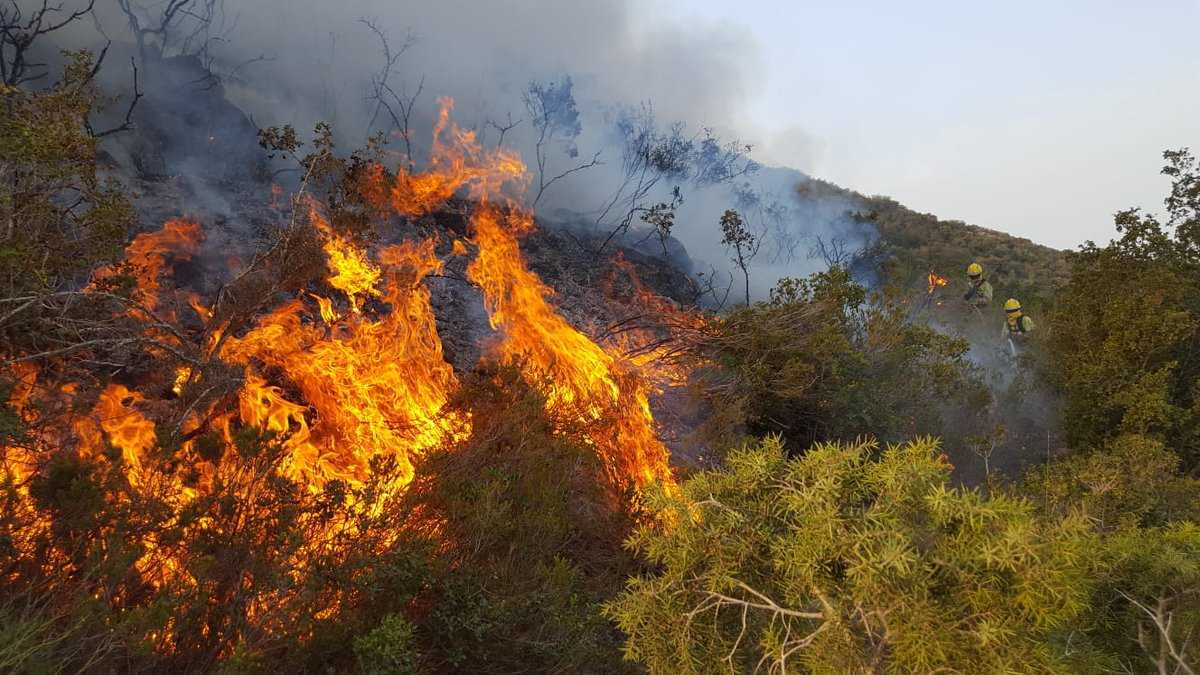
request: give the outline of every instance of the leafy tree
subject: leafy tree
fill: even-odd
[[[380,625],[369,633],[354,640],[354,650],[357,658],[359,671],[365,675],[411,675],[420,672],[414,644],[414,627],[401,616],[393,614],[384,618]]]
[[[727,209],[720,218],[720,225],[722,233],[721,243],[726,247],[727,251],[732,249],[731,261],[742,271],[745,285],[745,305],[750,305],[749,266],[761,246],[761,238],[749,230],[743,217],[735,210]]]
[[[61,78],[52,86],[38,91],[0,85],[0,235],[0,293],[6,298],[20,297],[31,292],[58,290],[100,261],[115,257],[135,214],[130,203],[117,183],[103,179],[96,168],[97,140],[88,122],[102,98],[94,83],[97,64],[89,52],[70,52]]]
[[[1180,458],[1159,441],[1135,434],[1127,434],[1114,439],[1095,452],[1079,454],[1032,471],[1023,490],[1041,505],[1049,518],[1061,518],[1074,512],[1087,519],[1098,536],[1095,543],[1096,581],[1089,614],[1080,621],[1075,642],[1104,650],[1112,668],[1135,672],[1151,666],[1158,672],[1188,672],[1199,656],[1193,635],[1200,631],[1200,528],[1200,480],[1179,474]]]
[[[1072,256],[1072,275],[1057,299],[1049,331],[1046,371],[1066,400],[1064,424],[1070,443],[1079,448],[1096,448],[1118,435],[1136,433],[1161,439],[1182,457],[1184,471],[1200,465],[1200,190],[1196,161],[1187,150],[1165,152],[1167,165],[1162,172],[1172,178],[1165,222],[1133,208],[1115,216],[1120,237],[1102,248],[1090,242]]]
[[[1033,504],[1023,499],[950,488],[950,468],[940,457],[937,442],[925,438],[879,451],[875,443],[819,444],[801,458],[789,459],[778,439],[771,438],[730,455],[727,469],[696,474],[675,491],[658,491],[651,500],[658,522],[639,527],[628,544],[657,568],[657,572],[631,580],[625,593],[608,605],[608,612],[629,635],[625,657],[643,663],[652,672],[746,672],[764,667],[772,671],[855,672],[927,672],[943,670],[970,672],[1060,671],[1081,661],[1060,638],[1086,607],[1090,589],[1088,552],[1093,539],[1083,518],[1048,521],[1039,519]]]

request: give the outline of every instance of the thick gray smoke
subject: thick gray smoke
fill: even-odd
[[[350,151],[377,130],[393,133],[392,147],[401,146],[390,113],[370,97],[384,79],[393,113],[412,101],[411,134],[417,156],[426,148],[439,96],[454,98],[456,123],[476,130],[485,144],[496,144],[505,126],[504,145],[520,150],[537,179],[539,129],[525,102],[531,82],[558,92],[568,77],[573,105],[565,128],[542,143],[544,180],[595,159],[598,165],[572,173],[548,187],[536,207],[543,218],[607,231],[622,224],[622,215],[643,207],[625,220],[635,231],[619,239],[627,245],[643,240],[645,208],[675,201],[678,208],[672,234],[686,246],[695,270],[732,271],[717,223],[726,208],[738,208],[762,242],[752,273],[753,294],[761,298],[780,275],[799,276],[824,267],[823,258],[809,256],[817,240],[853,248],[872,236],[846,216],[854,207],[842,198],[798,198],[796,188],[808,178],[794,170],[765,170],[742,174],[746,163],[726,165],[726,180],[699,179],[699,169],[663,177],[635,198],[630,196],[641,183],[629,186],[628,133],[620,133],[622,119],[652,120],[657,140],[679,138],[708,149],[734,147],[734,139],[753,144],[754,129],[740,128],[744,106],[761,88],[758,50],[749,35],[727,26],[686,24],[649,13],[631,0],[609,2],[508,0],[504,2],[360,0],[337,3],[312,0],[214,0],[217,18],[199,34],[184,18],[165,54],[203,51],[202,58],[219,77],[227,97],[259,127],[291,124],[304,136],[319,120],[332,123],[341,146]],[[99,0],[97,25],[113,41],[133,42],[126,19],[114,0]],[[97,45],[98,35],[81,25],[71,39],[83,45]],[[162,3],[144,2],[143,17],[160,16]],[[388,70],[380,34],[398,56]],[[702,146],[712,136],[722,139],[718,145]]]

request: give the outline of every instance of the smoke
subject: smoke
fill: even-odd
[[[318,121],[330,122],[344,151],[359,147],[374,131],[390,132],[392,149],[404,146],[387,111],[371,98],[387,67],[380,32],[397,58],[386,76],[394,112],[399,102],[412,100],[410,134],[418,160],[427,149],[439,96],[454,99],[456,123],[476,131],[485,144],[497,144],[504,126],[504,145],[520,150],[536,179],[538,130],[523,98],[531,83],[560,84],[569,76],[578,113],[576,134],[544,145],[544,179],[596,159],[597,165],[571,174],[549,186],[537,209],[543,221],[588,224],[603,234],[621,222],[622,203],[604,218],[605,210],[624,183],[622,138],[615,125],[631,111],[651,111],[656,129],[698,142],[710,137],[747,144],[758,134],[745,124],[747,106],[764,88],[760,50],[748,32],[728,25],[675,21],[631,0],[598,3],[585,1],[425,2],[369,0],[335,3],[312,0],[227,0],[207,30],[194,34],[195,25],[180,28],[165,54],[193,53],[219,76],[222,93],[258,127],[293,125],[304,138]],[[845,196],[797,193],[809,177],[792,169],[764,169],[726,182],[664,179],[640,197],[641,206],[673,201],[673,188],[682,188],[672,235],[686,247],[693,270],[737,274],[720,239],[719,218],[726,208],[740,208],[763,243],[751,270],[752,295],[762,298],[780,276],[802,276],[827,266],[824,258],[809,256],[817,241],[859,247],[875,235],[847,216],[855,208]],[[175,162],[173,173],[231,175],[227,169],[236,153],[225,147],[209,148],[206,156]],[[126,19],[113,2],[97,9],[96,28],[116,41],[133,42]],[[652,252],[664,246],[647,241],[640,213],[626,220],[635,230],[617,241]],[[197,90],[211,84],[189,76],[168,94],[186,101],[186,86]],[[78,26],[71,40],[94,48],[100,38]],[[114,86],[129,86],[119,66],[107,74]],[[749,156],[779,157],[792,152],[795,138],[783,154],[760,148]],[[246,143],[246,134],[239,128],[235,143]],[[151,3],[146,13],[162,12]]]

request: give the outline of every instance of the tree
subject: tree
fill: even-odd
[[[758,164],[746,157],[752,148],[737,141],[724,142],[707,127],[690,136],[686,135],[684,124],[677,123],[660,130],[652,106],[644,104],[639,108],[630,108],[619,111],[614,128],[621,141],[621,161],[618,185],[596,214],[595,227],[608,232],[598,248],[598,253],[603,251],[615,238],[628,232],[637,216],[655,211],[654,217],[662,222],[666,211],[673,211],[683,199],[681,189],[684,182],[696,188],[728,183],[758,170]],[[673,184],[670,203],[653,203],[656,192],[664,181]]]
[[[88,0],[77,8],[66,8],[64,3],[53,5],[47,0],[42,1],[40,8],[34,2],[32,10],[25,11],[17,0],[11,0],[0,4],[0,83],[7,87],[14,87],[44,79],[48,74],[43,63],[30,62],[30,49],[41,39],[65,28],[71,24],[92,14],[95,0]],[[103,51],[93,66],[98,69],[103,60]]]
[[[1014,672],[1078,668],[1087,655],[1074,652],[1062,638],[1086,606],[1090,589],[1088,552],[1093,538],[1082,518],[1045,522],[1027,500],[950,487],[950,469],[934,440],[924,439],[880,449],[872,442],[815,445],[802,458],[789,459],[778,439],[771,438],[730,455],[726,469],[696,474],[674,491],[660,490],[649,499],[657,521],[639,527],[628,543],[656,569],[631,581],[624,594],[608,605],[608,612],[628,635],[625,655],[656,673],[735,671],[890,672]]]
[[[969,343],[908,320],[907,306],[885,293],[869,299],[866,289],[853,281],[847,268],[835,267],[805,279],[783,278],[771,292],[770,301],[735,310],[712,324],[700,347],[706,361],[698,368],[698,378],[715,408],[724,412],[723,426],[711,430],[718,437],[727,437],[741,424],[752,435],[782,434],[793,448],[801,448],[817,441],[844,439],[867,434],[889,441],[924,434],[967,433],[977,414],[991,400],[966,359]],[[942,419],[957,413],[963,428],[947,428]]]
[[[401,87],[401,92],[397,93],[390,83],[398,60],[416,43],[416,37],[410,30],[398,46],[393,48],[388,35],[379,25],[377,20],[363,18],[358,20],[371,31],[379,40],[383,54],[383,64],[378,73],[371,76],[371,87],[368,99],[377,103],[368,124],[368,130],[373,129],[381,111],[386,111],[392,123],[391,130],[397,130],[405,144],[408,171],[413,170],[415,160],[413,151],[411,122],[415,104],[424,89],[424,77],[422,77],[412,94],[408,95],[405,87]]]
[[[757,255],[762,241],[761,237],[751,232],[747,227],[744,218],[736,211],[728,208],[719,219],[722,232],[721,242],[727,250],[732,249],[733,253],[731,260],[742,272],[745,284],[745,304],[749,307],[750,301],[749,266],[753,259]]]
[[[115,181],[102,179],[95,164],[98,141],[88,122],[102,96],[93,82],[98,62],[87,52],[70,53],[60,81],[38,92],[6,85],[0,93],[5,114],[0,117],[0,293],[9,300],[34,292],[59,290],[97,262],[115,256],[133,218],[132,206]]]
[[[564,154],[573,160],[579,156],[576,140],[583,131],[573,93],[573,82],[569,76],[564,76],[560,81],[544,83],[531,82],[521,97],[538,136],[535,145],[535,158],[537,166],[537,189],[531,206],[536,207],[549,187],[555,183],[573,174],[598,165],[601,151],[595,152],[590,160],[579,163],[554,175],[548,175],[548,148],[555,143],[559,144]],[[506,129],[501,127],[501,143]]]
[[[1200,563],[1200,480],[1179,473],[1181,458],[1160,442],[1137,434],[1124,434],[1090,453],[1078,454],[1031,471],[1021,491],[1037,502],[1048,518],[1062,518],[1075,513],[1087,519],[1098,538],[1096,542],[1097,571],[1094,597],[1088,618],[1080,622],[1077,643],[1100,646],[1108,655],[1112,670],[1141,671],[1148,662],[1158,673],[1189,673],[1200,655],[1194,636],[1200,632]]]
[[[210,46],[224,38],[221,29],[224,23],[224,0],[169,0],[149,6],[143,6],[135,0],[117,0],[117,5],[124,14],[137,45],[143,62],[161,60],[174,52],[181,54],[196,54],[201,56],[206,67],[211,65]]]
[[[1065,398],[1065,424],[1069,442],[1079,448],[1096,448],[1122,434],[1135,433],[1161,439],[1182,457],[1185,472],[1200,465],[1200,360],[1200,188],[1196,162],[1187,150],[1164,152],[1167,165],[1162,172],[1173,180],[1166,202],[1167,221],[1131,208],[1116,215],[1119,238],[1102,247],[1089,242],[1073,255],[1071,278],[1058,295],[1049,325],[1045,372]]]

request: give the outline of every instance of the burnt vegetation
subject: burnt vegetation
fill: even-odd
[[[855,223],[878,230],[870,242],[797,236],[790,195],[754,194],[736,184],[757,170],[744,145],[657,121],[649,103],[614,115],[619,157],[584,151],[571,78],[529,84],[521,118],[485,122],[478,137],[454,126],[448,101],[434,143],[413,130],[426,81],[400,76],[411,33],[395,39],[373,18],[360,25],[383,53],[370,76],[368,140],[344,149],[333,126],[259,128],[242,217],[254,227],[194,221],[182,202],[165,222],[148,222],[144,202],[174,189],[164,175],[101,157],[121,137],[151,155],[165,98],[136,78],[118,106],[95,83],[105,53],[71,52],[45,67],[30,46],[88,15],[93,5],[0,8],[0,522],[0,670],[7,672],[930,672],[1195,672],[1200,649],[1200,167],[1187,149],[1163,153],[1170,188],[1162,218],[1134,209],[1117,214],[1118,239],[1064,254],[811,180],[797,186],[798,200],[845,199]],[[181,57],[208,75],[189,84],[227,111],[220,83],[242,72],[216,56],[227,24],[220,1],[177,0],[149,5],[119,0],[143,73]],[[732,185],[734,198],[713,228],[741,279],[686,273],[669,262],[677,209],[692,189]],[[1001,297],[1020,295],[1039,323],[1026,349],[1015,357],[991,354],[1000,320],[956,301],[962,285],[948,273],[980,260]],[[618,185],[583,230],[550,228],[510,194],[525,180],[533,203],[608,160],[617,165]],[[783,278],[759,301],[750,292],[755,260],[796,261],[808,248],[827,268],[806,278]],[[531,130],[530,176],[524,176],[509,132]]]

